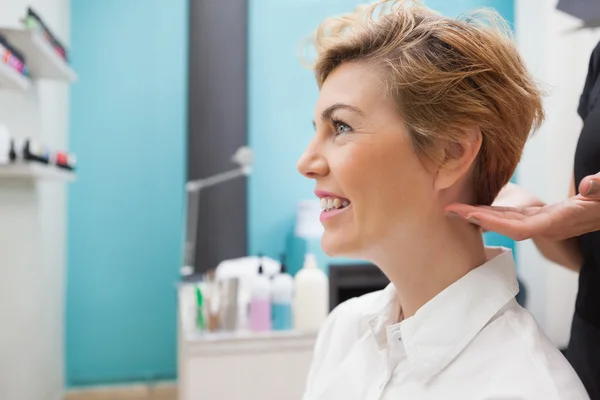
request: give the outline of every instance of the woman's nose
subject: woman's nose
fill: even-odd
[[[297,168],[300,173],[306,177],[310,179],[316,179],[320,177],[326,176],[329,172],[329,167],[327,162],[325,158],[320,154],[311,146],[309,146],[300,158],[297,164]]]

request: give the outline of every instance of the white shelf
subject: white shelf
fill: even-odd
[[[14,47],[24,55],[26,64],[29,70],[30,76],[34,78],[43,78],[57,80],[67,82],[73,82],[77,80],[77,75],[69,66],[66,62],[41,35],[32,31],[25,29],[19,29],[1,28],[0,32]]]
[[[199,355],[200,354],[209,355],[255,353],[261,353],[276,352],[303,349],[311,353],[317,337],[317,332],[304,332],[290,331],[288,332],[276,332],[254,333],[250,332],[226,333],[209,333],[192,335],[188,335],[184,340],[186,340],[186,346],[191,354]]]
[[[55,166],[35,163],[17,162],[19,163],[0,165],[0,179],[42,179],[67,182],[75,180],[75,173],[61,169]]]
[[[0,59],[0,89],[5,90],[26,91],[29,87],[30,84],[28,78],[27,78],[4,62]]]
[[[236,342],[257,340],[261,341],[284,340],[310,339],[311,340],[315,339],[317,335],[317,331],[312,332],[308,332],[293,330],[277,331],[254,332],[247,330],[239,330],[232,332],[190,332],[186,337],[189,341],[209,343],[232,343]]]

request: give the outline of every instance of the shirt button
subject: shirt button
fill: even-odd
[[[401,332],[397,331],[395,333],[394,331],[393,337],[394,341],[399,342],[403,341],[402,340]]]

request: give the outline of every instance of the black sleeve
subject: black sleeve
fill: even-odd
[[[600,70],[600,43],[598,43],[592,53],[589,63],[588,71],[583,91],[580,97],[580,100],[578,108],[578,113],[582,119],[586,118],[589,111],[590,101],[591,101],[590,97],[592,89],[597,81]]]

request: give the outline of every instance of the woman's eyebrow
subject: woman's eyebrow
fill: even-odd
[[[322,118],[323,120],[330,119],[333,112],[337,110],[338,109],[346,109],[354,112],[362,116],[365,114],[361,111],[361,110],[354,106],[342,103],[337,103],[332,105],[325,109],[322,113]]]
[[[332,116],[333,112],[339,109],[346,109],[356,113],[363,117],[364,113],[364,112],[358,108],[348,104],[341,103],[337,103],[328,107],[323,111],[321,116],[322,120],[327,120],[331,119],[331,114]],[[316,125],[315,121],[313,121],[313,125],[316,130]]]

